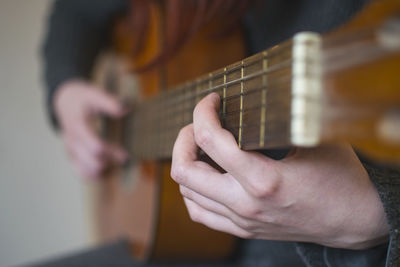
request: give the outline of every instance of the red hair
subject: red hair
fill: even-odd
[[[225,25],[222,30],[216,32],[214,37],[228,34],[233,27],[243,15],[252,0],[131,0],[130,21],[133,28],[138,36],[139,43],[135,44],[133,51],[133,55],[140,53],[143,48],[145,38],[150,21],[150,5],[156,3],[161,5],[163,9],[166,23],[165,34],[165,43],[162,53],[146,66],[140,70],[144,70],[165,62],[169,58],[189,39],[205,25],[209,23],[218,17],[223,17]]]

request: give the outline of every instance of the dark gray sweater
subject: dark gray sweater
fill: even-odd
[[[56,0],[49,21],[49,26],[43,48],[44,71],[47,94],[47,104],[52,122],[56,125],[52,104],[54,93],[62,82],[72,78],[78,78],[89,79],[95,58],[102,49],[106,48],[109,42],[111,20],[128,9],[129,0]],[[308,266],[385,266],[385,261],[388,266],[400,266],[400,245],[399,241],[400,223],[400,172],[365,163],[366,168],[382,199],[390,227],[390,236],[391,242],[388,250],[386,244],[365,251],[357,251],[329,248],[313,244],[294,244],[290,246],[286,243],[263,241],[244,241],[239,261],[246,265],[259,266],[301,266],[295,259],[291,261],[279,261],[282,256],[279,251],[292,255],[289,249],[295,251],[300,259]],[[366,0],[266,0],[250,9],[243,22],[247,35],[247,47],[250,54],[260,51],[291,37],[298,31],[309,30],[321,33],[334,28],[345,22],[368,1]],[[282,248],[275,251],[272,247]]]

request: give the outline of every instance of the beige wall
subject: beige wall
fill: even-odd
[[[0,266],[8,266],[35,261],[81,248],[88,244],[84,205],[84,188],[66,160],[61,142],[49,128],[44,116],[42,87],[40,77],[39,45],[44,29],[47,10],[51,1],[45,0],[0,0]]]

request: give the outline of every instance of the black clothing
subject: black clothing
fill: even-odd
[[[115,16],[126,11],[129,0],[56,0],[50,17],[48,33],[45,42],[43,51],[49,112],[54,125],[56,121],[52,107],[52,100],[54,93],[62,82],[72,78],[80,78],[89,79],[94,61],[99,52],[106,47],[109,41],[110,28],[111,22]],[[247,47],[250,54],[260,51],[291,37],[297,32],[307,30],[321,33],[332,29],[344,23],[368,1],[366,0],[300,0],[296,1],[282,0],[267,0],[257,2],[242,21],[247,34]],[[243,242],[241,251],[235,264],[241,266],[320,266],[385,266],[387,243],[369,250],[357,251],[329,248],[313,244],[299,244],[288,242],[281,242],[254,240],[247,240]],[[399,172],[394,171],[389,174],[386,169],[369,167],[365,165],[382,199],[391,229],[391,236],[390,257],[386,262],[391,266],[400,266],[400,245],[399,241],[400,217],[399,211],[400,203],[400,177]],[[75,257],[64,259],[64,263],[73,262],[86,262],[88,266],[99,266],[95,259],[97,255],[103,254],[111,251],[110,257],[116,261],[115,255],[122,255],[115,266],[124,266],[131,263],[127,252],[122,243],[114,246],[104,248],[92,253],[85,253],[86,257]],[[49,264],[45,266],[64,266],[61,261],[54,265]]]

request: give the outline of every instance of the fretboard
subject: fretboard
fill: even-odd
[[[129,132],[129,144],[125,144],[132,153],[134,158],[145,159],[158,159],[171,157],[174,142],[180,129],[186,125],[192,123],[194,107],[203,97],[212,92],[218,93],[221,100],[220,110],[219,114],[222,126],[234,135],[240,148],[247,150],[265,149],[290,145],[312,145],[317,142],[318,128],[314,122],[319,120],[317,106],[311,103],[318,103],[320,94],[320,61],[319,57],[320,45],[320,39],[318,35],[309,33],[301,33],[290,40],[243,60],[166,91],[136,107],[132,115],[126,120],[125,131]],[[304,106],[312,107],[315,109],[305,109]]]

